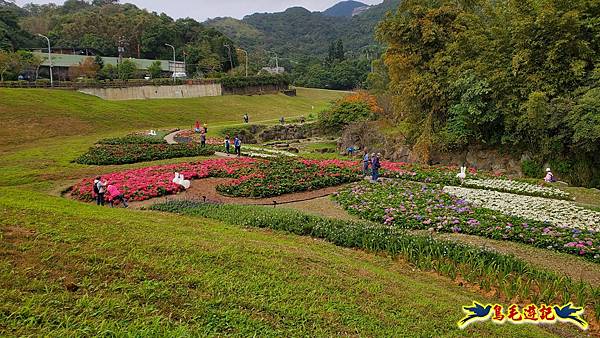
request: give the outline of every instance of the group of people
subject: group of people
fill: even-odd
[[[113,184],[107,181],[102,179],[99,175],[93,182],[93,190],[96,200],[98,206],[104,206],[106,201],[108,201],[111,207],[114,207],[115,202],[120,202],[126,209],[128,206],[128,201],[125,197],[123,193]]]
[[[377,182],[379,177],[379,171],[381,167],[380,161],[381,155],[380,153],[373,153],[371,154],[365,149],[363,159],[363,173],[365,177],[368,177],[370,173],[372,182]]]
[[[239,136],[236,135],[233,141],[234,148],[234,152],[239,158],[241,155],[241,146],[242,142]],[[230,154],[231,142],[229,135],[228,134],[225,138],[225,149],[227,154]]]

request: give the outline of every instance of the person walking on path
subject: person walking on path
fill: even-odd
[[[282,116],[280,119],[280,124],[283,125],[285,124],[285,118]]]
[[[206,134],[208,131],[207,125],[205,122],[203,125],[203,132]]]
[[[203,149],[206,145],[206,133],[204,132],[202,133],[201,134],[201,146]]]
[[[225,149],[227,154],[229,155],[230,153],[230,145],[231,145],[230,141],[230,137],[227,135],[225,138]]]
[[[364,151],[363,162],[363,173],[364,177],[370,176],[369,175],[369,170],[370,158],[369,154],[367,150]]]
[[[114,202],[118,200],[119,201],[123,204],[126,209],[128,207],[128,203],[127,199],[125,199],[124,195],[115,185],[111,184],[109,184],[107,188],[107,190],[110,196],[110,204],[111,208],[114,207]]]
[[[96,196],[96,201],[98,206],[104,206],[105,200],[104,196],[105,196],[107,182],[105,181],[103,182],[101,177],[99,176],[94,180],[94,184],[93,189]]]
[[[372,159],[371,163],[372,169],[372,180],[373,182],[377,182],[379,177],[379,170],[381,166],[379,157],[382,156],[379,154],[372,154]]]
[[[247,113],[245,115],[244,113],[243,120],[244,118],[244,123],[248,124],[249,122],[249,117]]]
[[[236,153],[237,157],[240,157],[241,155],[241,140],[237,135],[234,140],[235,155]]]

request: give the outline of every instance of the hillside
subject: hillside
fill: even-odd
[[[349,0],[347,1],[342,1],[322,12],[325,16],[340,17],[352,17],[356,9],[360,8],[369,7],[365,4],[357,1]]]
[[[297,7],[278,13],[260,13],[249,15],[240,20],[229,18],[217,18],[204,23],[218,29],[238,44],[245,48],[253,51],[264,50],[272,50],[277,52],[283,57],[292,58],[310,56],[323,57],[327,55],[329,44],[339,39],[342,40],[347,51],[357,52],[363,47],[373,45],[377,43],[374,36],[374,30],[377,25],[385,16],[386,12],[392,11],[399,6],[401,0],[387,0],[382,3],[371,7],[362,13],[353,17],[351,15],[329,16],[324,12],[311,12],[303,8]],[[347,6],[354,8],[356,4],[343,2],[332,8],[336,13]]]
[[[460,336],[545,337],[553,335],[539,326],[482,324],[460,331],[455,322],[461,317],[460,306],[475,299],[492,302],[497,301],[454,283],[451,279],[417,269],[405,262],[368,252],[343,248],[327,242],[281,232],[246,228],[236,224],[151,211],[101,208],[57,196],[58,192],[78,178],[126,169],[133,165],[114,167],[88,167],[70,163],[72,156],[86,149],[97,139],[143,128],[185,127],[192,118],[210,119],[208,124],[236,124],[245,111],[260,120],[300,113],[340,95],[334,92],[300,90],[298,98],[275,96],[214,98],[117,102],[106,102],[74,92],[43,90],[0,90],[0,119],[4,127],[18,113],[21,123],[17,128],[3,128],[4,139],[18,142],[0,144],[3,155],[0,161],[0,284],[3,290],[0,302],[0,335],[5,336],[76,336],[80,335],[151,336],[203,336],[208,335],[257,336]],[[428,320],[413,319],[426,311]],[[36,139],[42,130],[51,132]]]

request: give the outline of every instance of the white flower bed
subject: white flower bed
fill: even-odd
[[[256,154],[262,154],[266,155],[269,154],[272,156],[263,156],[266,157],[274,157],[278,155],[282,156],[291,157],[297,157],[297,155],[290,152],[265,148],[249,146],[246,146],[241,149],[249,150],[251,153]]]
[[[527,196],[493,191],[448,186],[444,188],[445,192],[452,194],[468,201],[477,206],[494,210],[510,215],[542,221],[545,221],[557,226],[562,226],[583,229],[590,229],[596,231],[600,231],[600,213],[582,208],[569,201],[548,199],[547,198]]]
[[[505,192],[523,195],[535,196],[569,200],[571,198],[570,194],[559,189],[551,187],[545,187],[517,181],[498,179],[481,179],[483,180],[465,179],[463,185],[465,186],[475,188]]]

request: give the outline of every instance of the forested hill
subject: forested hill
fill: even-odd
[[[186,50],[188,63],[204,73],[229,69],[231,65],[227,51],[222,47],[226,44],[234,45],[232,41],[219,31],[190,18],[175,20],[165,14],[148,11],[127,3],[121,4],[114,0],[96,0],[92,1],[68,0],[62,5],[49,4],[43,5],[29,4],[21,8],[10,2],[0,0],[0,49],[11,50],[45,46],[46,42],[35,36],[39,33],[46,35],[50,38],[54,47],[67,48],[85,48],[97,50],[102,56],[117,56],[119,43],[125,47],[125,57],[156,59],[172,59],[172,49],[164,44],[171,44],[176,47],[178,60],[183,58],[182,51]],[[233,65],[237,64],[237,54],[232,53]]]
[[[348,51],[358,51],[363,47],[376,44],[374,33],[375,27],[385,16],[386,11],[395,11],[402,0],[386,0],[381,4],[371,7],[366,11],[353,17],[340,17],[328,16],[320,12],[311,12],[303,8],[295,7],[279,13],[260,13],[249,15],[240,20],[229,18],[218,18],[207,21],[207,25],[217,28],[241,46],[253,51],[262,50],[271,50],[287,57],[310,56],[323,57],[327,55],[330,43],[340,39]]]
[[[330,8],[324,11],[323,10],[323,14],[327,16],[340,17],[352,17],[353,13],[358,8],[367,7],[369,6],[365,4],[357,1],[347,0],[349,1],[343,1],[336,4]]]

